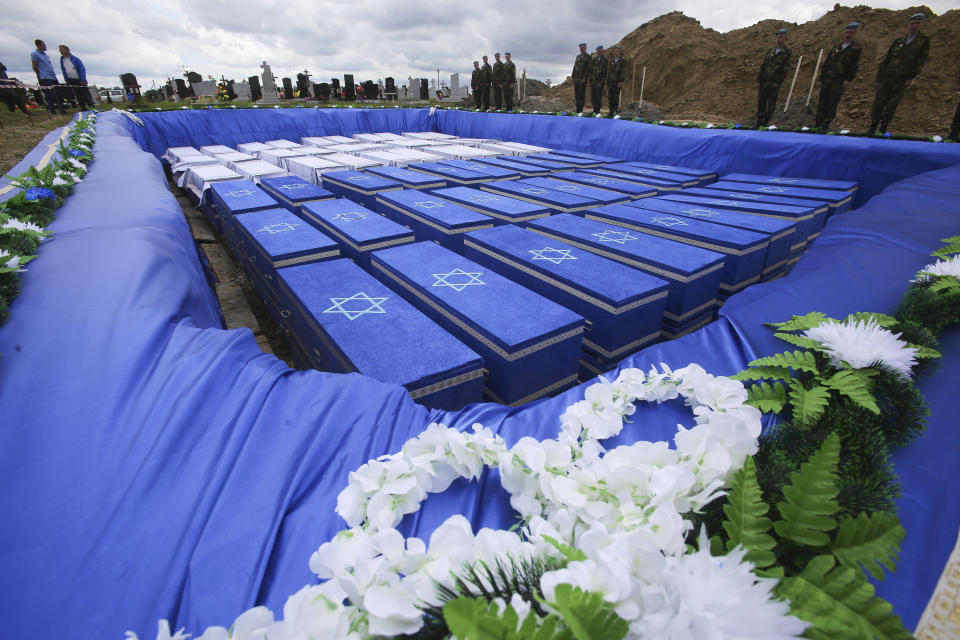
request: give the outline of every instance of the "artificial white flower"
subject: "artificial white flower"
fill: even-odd
[[[930,279],[930,275],[937,276],[951,276],[960,280],[960,255],[954,255],[947,259],[939,259],[937,262],[929,264],[922,268],[916,279],[912,282],[924,282]]]
[[[0,268],[15,270],[17,272],[22,272],[26,270],[20,267],[21,256],[14,254],[12,254],[3,249],[0,249]]]
[[[845,135],[849,134],[849,130],[848,129],[844,129],[839,132],[841,135]]]
[[[942,136],[938,135],[934,135],[931,139],[935,142],[942,142],[943,139]]]
[[[777,126],[775,125],[770,125],[768,128],[768,130],[777,130]]]
[[[24,222],[14,218],[10,218],[0,226],[0,229],[12,229],[22,231],[29,231],[46,234],[43,228],[39,227],[39,226],[29,222]]]
[[[708,123],[705,127],[705,128],[710,129],[714,128],[714,124],[710,123]]]
[[[867,321],[858,320],[852,323],[828,320],[815,327],[804,332],[805,336],[820,343],[834,365],[839,367],[845,364],[855,369],[869,367],[878,363],[882,366],[909,375],[911,369],[916,363],[917,348],[907,347],[907,343],[899,339],[901,334],[896,334],[879,326],[875,320],[871,319]]]

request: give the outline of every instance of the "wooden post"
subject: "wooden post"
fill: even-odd
[[[633,68],[633,72],[631,82],[631,91],[630,95],[631,97],[631,101],[635,101],[636,96],[635,91],[635,87],[636,71],[637,63],[634,63]]]
[[[817,78],[817,75],[821,61],[823,50],[821,47],[818,54],[818,58],[816,63],[810,88],[805,104],[805,107],[809,105]]]
[[[523,83],[523,95],[521,101],[521,102],[526,99],[527,85],[527,76],[525,68],[524,68],[522,73]]]
[[[645,72],[646,68],[645,64],[642,70],[641,87],[639,99],[639,108],[642,108],[642,102],[644,89],[645,79]]]
[[[786,99],[785,104],[783,111],[786,113],[789,106],[790,101],[799,70],[801,64],[804,56],[801,55],[798,60],[797,65],[793,79]]]

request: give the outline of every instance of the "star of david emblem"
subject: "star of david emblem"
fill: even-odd
[[[775,178],[772,178],[768,181],[772,183],[787,184],[793,184],[799,181],[797,179],[789,178],[784,178],[779,177]]]
[[[444,205],[435,201],[420,201],[413,203],[413,206],[421,208],[439,208],[444,206]]]
[[[681,219],[674,217],[654,217],[651,221],[655,223],[661,224],[668,227],[673,226],[688,226],[687,222]]]
[[[361,291],[349,297],[331,297],[330,300],[333,304],[321,313],[341,313],[347,317],[351,321],[365,314],[384,314],[388,313],[380,306],[389,298],[385,297],[372,297]]]
[[[361,220],[365,219],[369,216],[370,212],[366,211],[351,211],[347,212],[342,212],[333,217],[332,220],[350,221]]]
[[[608,184],[609,180],[605,178],[595,177],[597,178],[585,178],[584,180],[591,183],[596,184]]]
[[[764,186],[766,187],[761,187],[756,190],[767,193],[782,193],[787,191],[789,189],[782,187],[778,187]]]
[[[301,183],[289,183],[280,186],[280,189],[287,190],[296,190],[306,188],[308,185]]]
[[[345,181],[356,182],[364,182],[368,180],[370,178],[367,176],[354,176],[346,178],[345,177]]]
[[[731,202],[735,203],[735,201],[723,200],[712,200],[714,201],[709,201],[709,204],[713,204],[719,206],[724,206],[731,203]]]
[[[293,230],[300,225],[299,223],[295,224],[291,224],[286,222],[267,225],[256,231],[257,233],[262,232],[266,232],[272,234],[274,234]]]
[[[661,165],[662,166],[657,166],[656,169],[661,170],[669,170],[673,168],[671,166]]]
[[[608,229],[601,233],[593,233],[592,235],[597,237],[602,242],[611,242],[620,244],[624,244],[629,240],[635,240],[639,237],[631,234],[627,231],[617,231]]]
[[[431,274],[437,279],[431,286],[437,287],[448,286],[459,292],[463,291],[467,286],[476,285],[485,285],[485,283],[479,279],[483,272],[466,272],[459,268],[456,268],[447,273]]]
[[[497,196],[487,195],[478,195],[472,196],[469,199],[473,202],[481,203],[486,202],[492,202],[498,200]]]
[[[707,209],[693,208],[684,211],[684,213],[695,216],[702,217],[712,217],[720,213]]]
[[[636,172],[642,174],[647,175],[652,174],[655,172],[653,170],[647,169],[636,169]]]
[[[537,250],[528,250],[533,256],[533,260],[547,260],[555,264],[559,264],[565,260],[574,260],[579,259],[575,256],[571,255],[571,249],[557,249],[550,247],[544,247],[543,249]]]
[[[559,185],[553,188],[557,189],[555,190],[569,192],[577,191],[581,189],[581,187],[576,185]]]
[[[754,199],[754,200],[762,198],[763,196],[759,194],[738,194],[737,197],[739,199]]]
[[[536,188],[525,188],[520,191],[527,194],[537,195],[546,193],[546,189]]]
[[[242,190],[237,190],[229,192],[225,194],[227,197],[231,197],[233,198],[247,196],[256,194],[256,191],[245,189],[240,189]]]

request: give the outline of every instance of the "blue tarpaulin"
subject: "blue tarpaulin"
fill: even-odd
[[[626,158],[716,170],[858,180],[857,210],[834,217],[787,278],[750,287],[729,299],[716,322],[686,337],[646,348],[624,364],[645,368],[662,361],[676,368],[695,361],[714,374],[733,374],[752,359],[784,348],[762,324],[815,310],[837,317],[856,311],[889,312],[940,240],[960,230],[960,145],[744,131],[671,129],[625,121],[403,109],[290,110],[219,110],[140,114],[144,128],[111,112],[100,117],[92,167],[49,229],[55,233],[23,275],[23,291],[10,308],[11,320],[0,329],[0,597],[6,638],[121,638],[127,628],[152,638],[160,617],[197,634],[209,624],[228,624],[244,609],[262,603],[279,612],[287,595],[316,579],[306,565],[311,552],[345,526],[333,510],[348,473],[373,457],[394,451],[434,420],[464,429],[479,421],[513,442],[523,435],[554,437],[564,406],[583,397],[583,387],[515,409],[484,402],[453,413],[431,412],[414,403],[402,388],[361,376],[291,370],[273,356],[262,353],[248,329],[224,330],[189,229],[156,158],[169,146],[224,144],[363,132],[437,130],[466,137],[498,138]],[[894,454],[903,489],[899,512],[908,532],[897,573],[877,587],[912,629],[956,540],[960,505],[953,494],[960,481],[954,398],[960,371],[960,328],[942,335],[943,363],[933,375],[919,382],[932,410],[926,435]],[[403,522],[404,531],[424,537],[449,514],[462,511],[476,526],[510,526],[514,517],[493,473],[477,485],[458,484]],[[691,422],[686,409],[672,403],[640,409],[619,440],[670,439],[678,421]]]

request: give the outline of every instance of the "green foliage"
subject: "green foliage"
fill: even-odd
[[[801,465],[800,471],[791,475],[791,484],[783,489],[785,500],[777,503],[777,508],[783,519],[774,523],[774,529],[779,536],[802,545],[821,547],[829,544],[831,538],[826,534],[837,526],[832,516],[840,510],[837,503],[836,472],[840,451],[839,437],[831,435],[824,442],[820,450],[806,463]]]
[[[612,605],[604,601],[600,594],[587,592],[567,584],[559,584],[555,589],[553,606],[560,612],[563,624],[569,629],[577,640],[619,640],[625,637],[628,631],[628,624],[614,612]]]
[[[787,367],[799,371],[805,371],[815,374],[819,373],[819,368],[813,353],[805,351],[782,352],[784,353],[757,359],[748,364],[752,367],[765,366]]]
[[[765,568],[774,564],[776,558],[773,552],[776,542],[769,532],[773,522],[766,516],[769,506],[763,501],[759,485],[757,481],[754,460],[748,457],[744,465],[733,477],[728,494],[728,501],[723,510],[727,518],[723,525],[728,537],[727,546],[728,551],[739,545],[748,551],[745,558],[759,568]]]
[[[452,634],[459,640],[573,640],[574,636],[568,629],[560,628],[559,619],[554,615],[545,616],[538,627],[536,615],[532,610],[519,627],[519,615],[509,604],[502,614],[496,604],[476,599],[462,597],[445,604],[443,608],[443,619]]]
[[[869,515],[862,513],[855,518],[847,518],[841,522],[832,551],[841,564],[856,569],[862,567],[876,579],[882,579],[884,574],[881,565],[891,571],[895,571],[899,547],[906,533],[895,515],[880,513]]]
[[[775,382],[771,384],[764,382],[748,387],[748,398],[747,403],[763,412],[767,412],[780,413],[787,401],[787,394],[785,386],[779,382]]]
[[[812,419],[823,413],[829,401],[830,393],[828,387],[817,385],[808,389],[798,380],[791,380],[789,384],[790,390],[788,396],[796,420],[801,421]]]
[[[875,414],[879,414],[880,410],[873,396],[868,389],[869,375],[858,370],[848,370],[839,371],[831,377],[822,382],[825,386],[851,399],[859,405]]]
[[[826,315],[820,312],[811,312],[801,316],[793,316],[789,321],[776,323],[765,323],[766,326],[784,331],[794,331],[810,329],[817,326],[827,319]]]
[[[782,332],[777,332],[773,335],[778,338],[796,346],[807,349],[811,349],[815,350],[820,348],[820,344],[815,340],[797,334]]]
[[[943,258],[947,258],[953,255],[960,254],[960,236],[952,236],[952,237],[940,239],[946,245],[938,249],[931,253],[932,256]]]
[[[895,317],[884,314],[867,312],[858,312],[849,315],[845,318],[844,322],[860,322],[864,323],[872,321],[881,327],[889,329],[897,326],[898,321]]]

